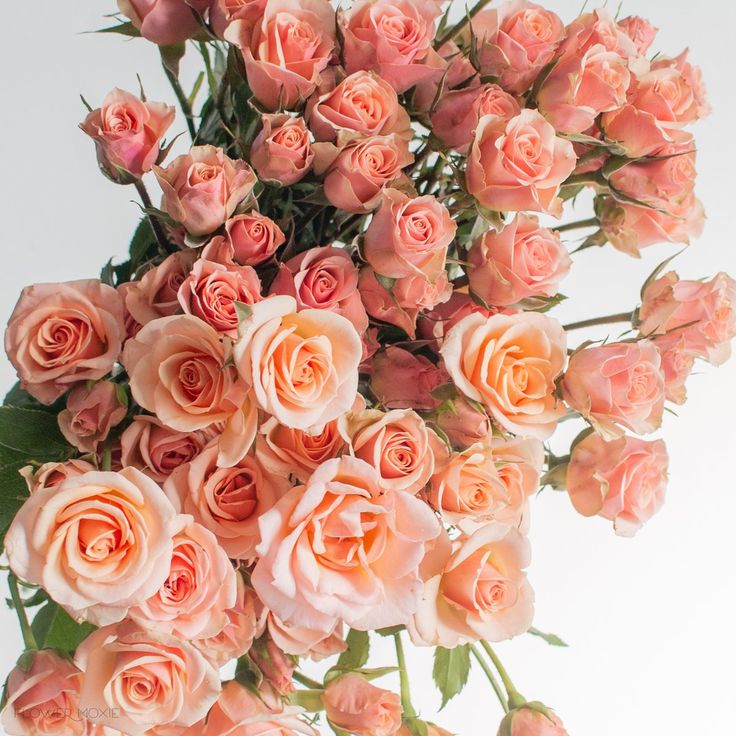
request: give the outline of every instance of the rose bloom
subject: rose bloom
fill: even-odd
[[[261,299],[261,283],[255,270],[249,266],[226,265],[200,259],[179,288],[178,295],[179,302],[185,313],[194,315],[208,324],[221,334],[233,338],[237,337],[239,319],[236,308],[236,303],[251,305]]]
[[[429,113],[437,101],[438,93],[441,84],[445,93],[466,85],[477,78],[477,72],[468,57],[462,53],[460,48],[454,40],[446,42],[437,50],[444,68],[441,77],[431,75],[416,85],[412,93],[412,107],[420,113]]]
[[[471,298],[468,293],[454,291],[448,300],[420,316],[419,323],[419,332],[422,338],[430,342],[430,346],[436,353],[443,341],[448,331],[464,317],[470,314],[479,313],[489,317],[499,311],[481,305]]]
[[[490,230],[473,243],[468,255],[470,266],[468,272],[471,290],[491,306],[509,306],[527,298],[542,297],[552,297],[558,293],[559,283],[569,272],[572,261],[558,234],[540,225],[536,217],[520,213],[500,231]]]
[[[18,577],[44,588],[52,598],[76,618],[89,620],[97,625],[103,625],[123,619],[128,608],[142,602],[159,588],[166,575],[165,566],[172,549],[172,536],[175,530],[175,510],[159,486],[136,469],[127,468],[120,472],[91,472],[68,478],[58,486],[38,489],[26,501],[14,519],[6,536],[5,545],[11,568]]]
[[[452,542],[452,553],[443,571],[426,582],[421,604],[409,628],[414,641],[419,644],[450,648],[484,639],[495,642],[509,639],[527,631],[532,622],[534,595],[524,571],[530,561],[530,546],[528,540],[517,530],[503,524],[491,523],[480,528],[470,536],[463,535]]]
[[[118,6],[121,13],[128,17],[144,38],[160,46],[166,46],[182,43],[196,34],[202,28],[192,9],[203,15],[213,0],[118,0]]]
[[[567,26],[566,37],[559,50],[559,55],[564,56],[572,54],[582,55],[593,46],[602,44],[606,50],[615,52],[623,57],[634,59],[639,55],[635,44],[622,26],[618,25],[606,8],[599,8],[593,11],[579,15],[574,21]]]
[[[11,736],[28,736],[57,734],[69,736],[81,736],[87,733],[87,723],[79,712],[79,696],[82,674],[70,661],[50,649],[26,654],[31,660],[15,667],[7,677],[5,703],[2,713],[2,725],[5,733]]]
[[[686,49],[675,57],[659,56],[652,61],[652,69],[676,69],[684,79],[694,98],[694,114],[698,120],[710,115],[711,107],[707,98],[707,93],[703,79],[702,70],[696,65],[691,64],[688,59],[690,49]]]
[[[548,709],[546,714],[527,707],[521,707],[510,712],[504,717],[497,736],[569,736],[557,714],[553,711]]]
[[[229,23],[235,20],[242,19],[249,21],[256,21],[263,12],[266,4],[266,0],[211,0],[210,15],[210,24],[218,37],[222,38]]]
[[[296,108],[310,96],[322,80],[322,73],[330,62],[336,46],[335,25],[335,13],[327,0],[267,0],[261,15],[253,21],[235,19],[225,31],[225,39],[240,49],[244,59],[248,83],[256,99],[269,110]]]
[[[76,383],[101,378],[111,370],[119,355],[124,337],[123,306],[121,297],[114,289],[95,279],[51,284],[37,284],[24,288],[9,320],[5,335],[5,350],[19,377],[22,387],[43,404],[51,404]]]
[[[255,266],[269,260],[285,241],[284,233],[274,221],[256,211],[232,217],[225,225],[225,236],[215,236],[203,250],[202,258],[220,263]]]
[[[464,318],[451,329],[440,351],[447,369],[458,390],[470,398],[483,404],[498,425],[508,431],[545,440],[551,435],[565,410],[555,397],[555,381],[564,367],[566,355],[566,335],[558,321],[543,314],[529,312],[515,315],[495,315],[488,318],[481,314],[472,314]]]
[[[491,116],[486,116],[480,120],[468,158],[466,174],[468,191],[485,207],[500,211],[528,210],[545,212],[560,216],[562,203],[558,196],[559,187],[572,173],[577,162],[572,142],[557,137],[554,129],[536,110],[526,109],[509,121]]]
[[[572,355],[561,385],[563,396],[568,405],[589,421],[598,432],[608,439],[622,436],[624,427],[638,434],[646,434],[656,431],[661,424],[664,407],[664,377],[661,367],[661,357],[655,345],[650,340],[642,340],[634,343],[612,343],[584,348]]]
[[[305,485],[293,489],[259,519],[262,541],[257,551],[261,555],[252,575],[252,584],[261,599],[283,622],[330,632],[339,618],[354,629],[367,630],[405,623],[416,609],[422,589],[419,569],[427,544],[440,534],[440,527],[431,509],[423,502],[407,493],[384,488],[376,470],[360,459],[345,456],[323,463]]]
[[[368,318],[358,290],[358,271],[347,251],[340,248],[326,246],[312,248],[282,263],[270,289],[271,294],[287,295],[296,299],[298,309],[325,309],[341,315],[352,323],[360,335],[368,329]]]
[[[696,353],[689,349],[686,337],[680,333],[674,333],[655,337],[653,341],[660,353],[665,385],[665,398],[669,401],[681,405],[685,403],[687,398],[686,382],[693,370],[695,361],[697,357]]]
[[[342,634],[343,625],[338,622],[332,631],[327,634],[323,631],[310,629],[300,626],[287,626],[270,612],[267,618],[268,635],[277,647],[284,653],[295,656],[309,656],[316,661],[347,650],[347,645]]]
[[[407,141],[394,134],[352,140],[341,149],[327,144],[320,144],[325,148],[320,150],[315,168],[317,174],[325,174],[324,185],[325,196],[332,205],[348,212],[363,214],[371,211],[379,205],[381,190],[402,178],[403,169],[414,161],[414,156],[409,151]]]
[[[233,467],[223,468],[218,466],[217,445],[212,443],[191,462],[176,469],[165,483],[165,491],[176,507],[184,513],[191,515],[197,522],[213,533],[230,558],[249,561],[255,559],[255,549],[259,541],[258,518],[275,504],[290,486],[285,478],[268,473],[253,456],[247,455]]]
[[[514,97],[495,84],[483,84],[450,91],[443,94],[431,115],[432,131],[446,147],[457,149],[461,153],[465,154],[472,143],[476,129],[481,118],[490,115],[507,120],[521,113],[519,103]]]
[[[645,19],[639,16],[628,16],[618,21],[618,25],[634,43],[638,54],[645,55],[655,39],[658,29]]]
[[[42,488],[56,488],[67,478],[83,474],[96,469],[92,464],[84,460],[74,459],[63,462],[49,462],[42,465],[37,468],[30,464],[18,471],[26,482],[30,494]]]
[[[161,140],[175,118],[175,109],[163,103],[143,101],[128,92],[115,88],[105,98],[101,108],[91,111],[79,127],[94,140],[100,169],[113,181],[126,184],[139,179],[145,173],[151,170],[159,155]]]
[[[348,673],[328,682],[322,697],[328,720],[340,729],[361,736],[393,736],[401,725],[402,709],[400,696],[390,691],[376,687],[358,674]]]
[[[382,194],[382,205],[373,217],[364,237],[363,254],[367,262],[379,273],[387,277],[396,278],[418,275],[423,276],[433,283],[444,269],[448,248],[454,239],[457,227],[446,207],[431,195],[412,198],[395,189],[385,189]]]
[[[564,24],[555,13],[525,0],[508,0],[497,8],[481,11],[471,20],[471,27],[478,44],[477,61],[482,76],[499,77],[499,84],[512,94],[521,94],[529,88],[542,69],[553,57],[558,46],[565,36]]]
[[[450,732],[432,723],[427,723],[427,736],[454,736]],[[395,736],[411,736],[412,733],[405,724],[396,732]]]
[[[111,429],[119,424],[125,417],[127,408],[120,403],[117,384],[107,381],[101,381],[88,388],[86,385],[78,385],[69,393],[65,409],[60,412],[57,418],[61,432],[69,442],[81,452],[95,452],[98,445],[106,439]]]
[[[649,283],[643,291],[642,305],[639,311],[639,329],[642,335],[652,336],[665,334],[684,338],[687,350],[715,365],[721,365],[730,357],[731,351],[730,341],[736,336],[736,282],[722,271],[707,282],[686,280],[680,280],[677,274],[671,271]]]
[[[306,309],[297,313],[297,302],[289,296],[273,296],[253,305],[250,317],[241,322],[241,335],[234,349],[235,363],[240,374],[253,388],[254,396],[260,408],[287,426],[298,429],[317,430],[349,409],[355,400],[362,349],[360,339],[352,324],[343,317],[326,310]]]
[[[575,510],[585,516],[598,515],[614,522],[615,534],[630,537],[660,509],[664,502],[667,483],[668,457],[665,444],[660,440],[650,441],[624,436],[609,442],[593,432],[573,447],[567,471],[566,486]]]
[[[163,192],[162,209],[192,235],[197,236],[207,235],[221,226],[231,216],[240,202],[250,195],[256,182],[255,174],[246,162],[229,158],[222,150],[211,145],[193,146],[189,153],[181,155],[165,168],[154,166],[154,172]]]
[[[442,59],[432,46],[435,35],[435,23],[441,12],[438,3],[424,0],[359,0],[341,16],[340,21],[343,38],[343,53],[348,74],[364,70],[374,71],[400,94],[423,81],[441,78],[444,64]]]
[[[286,115],[263,115],[263,128],[254,140],[251,149],[251,163],[261,179],[275,181],[284,186],[289,186],[301,180],[310,171],[314,156],[308,131],[303,118],[292,118]]]
[[[99,629],[85,639],[76,652],[75,661],[85,674],[80,695],[80,709],[88,713],[89,720],[132,736],[140,736],[150,728],[161,725],[190,726],[203,718],[217,698],[221,687],[218,673],[207,659],[189,643],[162,632],[150,632],[130,620],[120,624]]]

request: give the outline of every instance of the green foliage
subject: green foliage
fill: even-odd
[[[289,701],[294,705],[300,706],[309,712],[314,713],[324,710],[324,705],[322,699],[322,690],[298,690],[290,694]]]
[[[367,663],[369,655],[370,641],[368,632],[351,629],[346,639],[348,647],[340,656],[338,660],[338,666],[350,669],[358,669],[362,667]]]
[[[554,633],[545,633],[533,627],[528,630],[529,634],[542,639],[549,645],[559,647],[566,647],[570,646]]]
[[[441,710],[454,697],[462,691],[467,682],[470,670],[470,650],[468,644],[451,649],[437,647],[435,650],[433,672],[433,678],[442,696]]]
[[[70,653],[75,651],[78,646],[88,635],[94,631],[95,627],[88,623],[79,623],[70,617],[68,613],[51,600],[38,611],[31,624],[31,629],[40,649],[48,648]]]

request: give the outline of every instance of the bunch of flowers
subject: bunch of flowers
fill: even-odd
[[[701,230],[704,212],[694,193],[696,145],[687,127],[709,112],[700,73],[686,55],[649,54],[657,30],[638,16],[615,20],[605,9],[587,12],[566,25],[554,12],[525,0],[483,1],[452,23],[452,4],[431,0],[356,0],[336,12],[327,0],[119,0],[118,24],[104,30],[156,43],[192,140],[190,149],[174,159],[164,139],[175,120],[175,108],[116,88],[82,122],[105,177],[136,188],[144,211],[125,263],[107,263],[99,278],[24,288],[5,333],[5,348],[20,378],[0,411],[2,509],[10,588],[27,649],[7,680],[3,724],[7,734],[291,735],[436,736],[447,734],[412,706],[403,643],[435,648],[434,676],[444,703],[461,691],[476,660],[502,701],[500,736],[561,736],[567,732],[555,712],[520,695],[490,644],[532,632],[534,594],[528,581],[530,504],[542,486],[565,489],[578,512],[611,520],[617,534],[633,535],[664,502],[668,459],[662,440],[640,438],[658,431],[667,402],[684,403],[686,380],[697,361],[723,363],[736,330],[736,283],[723,273],[708,281],[682,279],[663,265],[646,283],[637,309],[564,326],[548,313],[561,301],[560,285],[572,266],[567,232],[585,230],[577,251],[609,244],[631,257],[657,243],[686,243]],[[619,321],[631,324],[623,338],[578,345],[575,329]],[[394,637],[397,665],[369,667],[369,644],[374,636]],[[560,421],[572,419],[584,428],[564,458],[548,444]],[[204,69],[189,92],[179,82],[178,63],[186,51],[201,54]],[[556,226],[580,193],[595,215]],[[371,682],[398,671],[400,695]],[[154,178],[162,194],[156,207],[143,180]]]

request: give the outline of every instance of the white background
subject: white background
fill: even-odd
[[[736,512],[732,460],[736,438],[736,361],[718,370],[706,366],[690,381],[688,404],[666,420],[664,430],[671,454],[671,481],[667,506],[633,541],[615,538],[607,521],[577,517],[565,495],[546,491],[535,501],[532,534],[534,557],[531,576],[537,595],[537,628],[556,632],[570,643],[570,649],[554,649],[528,635],[498,648],[519,688],[529,697],[543,700],[561,714],[572,736],[732,733],[736,651],[734,628],[736,538],[733,529]],[[111,86],[137,90],[136,73],[140,73],[150,99],[173,101],[151,45],[114,36],[79,35],[108,24],[101,15],[115,11],[113,0],[77,0],[73,2],[13,3],[12,15],[5,14],[0,52],[0,84],[3,112],[0,122],[0,233],[3,257],[0,272],[0,323],[5,323],[23,284],[97,276],[101,264],[113,254],[123,256],[138,213],[132,189],[110,185],[96,170],[93,146],[75,126],[84,116],[80,93],[96,106]],[[622,12],[642,14],[662,29],[655,50],[673,55],[689,45],[707,80],[714,114],[698,126],[700,194],[710,215],[704,236],[675,263],[682,276],[698,278],[724,269],[736,273],[734,182],[736,168],[733,33],[736,23],[736,5],[718,0],[630,0]],[[572,298],[558,311],[563,321],[634,308],[641,283],[657,263],[673,252],[672,246],[654,247],[638,262],[609,249],[581,253],[564,291]],[[435,719],[451,731],[468,736],[495,734],[500,712],[482,673],[473,671],[469,688]],[[411,653],[408,657],[415,697],[425,717],[432,717],[439,702],[430,682],[428,653]],[[1,610],[3,640],[0,670],[9,669],[21,646],[12,612]],[[547,0],[567,23],[580,10],[580,0]],[[0,361],[0,388],[10,387],[15,377],[5,358]]]

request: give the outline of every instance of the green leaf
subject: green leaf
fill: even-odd
[[[426,722],[418,718],[408,718],[404,720],[404,724],[409,731],[414,736],[428,736],[428,727]]]
[[[131,265],[133,270],[144,261],[148,252],[151,247],[156,248],[156,240],[148,217],[143,217],[139,223],[130,243],[129,250]]]
[[[165,46],[160,46],[159,50],[164,67],[172,74],[178,78],[180,61],[184,56],[186,52],[186,46],[184,42]]]
[[[348,647],[340,656],[336,665],[349,669],[357,669],[362,667],[367,663],[369,655],[370,641],[368,632],[351,629],[346,639]]]
[[[390,666],[375,668],[350,668],[339,665],[332,666],[325,675],[324,679],[325,685],[341,676],[349,673],[356,674],[369,681],[381,678],[390,674],[397,672],[399,668],[395,666]]]
[[[66,611],[53,601],[49,601],[36,615],[32,621],[31,628],[39,648],[48,648],[68,652],[74,652],[78,645],[96,628],[87,622],[79,623],[73,620]]]
[[[289,697],[291,704],[299,706],[312,713],[316,713],[326,709],[322,700],[322,691],[318,690],[298,690],[291,693]]]
[[[59,429],[56,417],[49,413],[33,409],[28,409],[11,406],[2,406],[0,410],[0,445],[30,457],[40,460],[66,458],[71,454],[71,449]]]
[[[140,37],[141,35],[140,31],[134,26],[132,22],[123,22],[106,28],[100,29],[90,33],[111,34],[118,34],[130,37]]]
[[[454,697],[461,692],[467,682],[470,669],[470,652],[468,644],[450,650],[438,646],[435,650],[433,672],[433,678],[442,696],[441,710]]]
[[[28,496],[28,488],[23,478],[19,473],[20,469],[29,464],[23,460],[0,467],[0,548],[3,543],[5,532]]]
[[[533,627],[526,632],[529,634],[542,639],[549,645],[559,647],[568,647],[569,645],[558,636],[552,633],[545,633]]]
[[[64,404],[63,399],[50,406],[44,405],[39,402],[26,391],[21,386],[20,382],[17,382],[6,395],[3,401],[3,406],[11,406],[20,408],[40,410],[56,415],[63,408]]]
[[[260,669],[247,654],[237,660],[236,668],[234,678],[236,681],[251,691],[257,693],[260,686],[263,681],[263,675]]]
[[[394,635],[403,631],[405,627],[402,625],[395,625],[397,626],[388,627],[376,630],[376,633],[383,637],[393,637]]]

